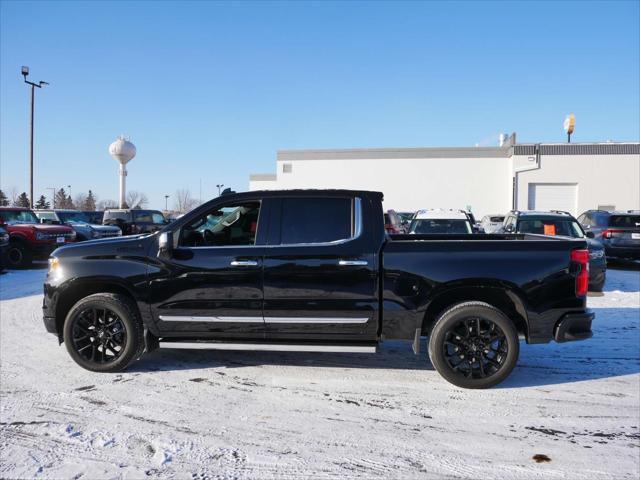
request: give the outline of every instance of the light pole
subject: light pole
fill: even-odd
[[[168,211],[168,198],[171,196],[169,195],[164,195],[165,199],[165,211]]]
[[[224,184],[216,184],[216,186],[218,189],[218,196],[220,196],[222,186],[223,188],[224,186]]]
[[[35,92],[35,88],[42,88],[43,85],[49,85],[48,82],[40,81],[37,83],[31,82],[26,79],[29,74],[29,67],[25,66],[22,66],[21,72],[24,78],[24,82],[31,86],[31,107],[30,111],[31,115],[30,120],[30,195],[29,199],[31,208],[33,209],[34,202],[33,201],[33,155],[34,121],[34,110]]]

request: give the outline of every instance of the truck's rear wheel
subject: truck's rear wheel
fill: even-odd
[[[69,353],[73,360],[85,369],[97,372],[114,372],[123,370],[142,354],[144,347],[143,328],[141,319],[134,303],[125,295],[106,293],[100,293],[88,296],[77,302],[70,310],[65,320],[63,332],[64,342]]]
[[[437,320],[429,340],[429,357],[436,370],[448,381],[457,386],[464,388],[487,388],[495,385],[506,379],[515,366],[519,355],[519,343],[517,331],[513,323],[499,310],[484,302],[466,302],[454,306],[443,313]]]

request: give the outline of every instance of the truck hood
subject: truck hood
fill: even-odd
[[[120,256],[127,255],[144,255],[151,239],[152,235],[147,234],[126,236],[97,239],[84,242],[70,243],[55,250],[52,255],[62,258],[67,257],[95,257],[116,255]]]
[[[31,230],[35,232],[50,233],[70,233],[74,231],[70,226],[60,225],[35,224],[25,223],[18,223],[16,224],[9,224],[8,227],[10,230],[17,231],[26,231]]]

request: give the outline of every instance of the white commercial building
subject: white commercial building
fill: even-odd
[[[428,208],[469,208],[478,217],[486,214],[506,212],[511,209],[566,210],[576,215],[585,210],[597,208],[625,210],[640,209],[640,143],[516,144],[514,134],[500,147],[409,148],[314,150],[284,150],[277,153],[276,174],[254,174],[250,176],[250,190],[334,188],[373,190],[385,192],[385,208],[400,211],[412,211]]]

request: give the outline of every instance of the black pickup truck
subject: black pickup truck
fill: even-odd
[[[421,336],[429,336],[428,354],[437,371],[454,385],[470,388],[487,388],[505,379],[517,363],[520,337],[529,343],[562,342],[590,338],[593,313],[586,309],[589,259],[585,240],[535,235],[388,235],[384,229],[382,193],[344,190],[295,190],[287,191],[262,191],[224,195],[203,205],[154,234],[100,240],[62,247],[53,253],[44,289],[44,321],[47,331],[56,334],[78,365],[95,372],[121,371],[147,351],[160,347],[347,352],[375,352],[379,343],[388,339],[409,340],[418,355]]]

